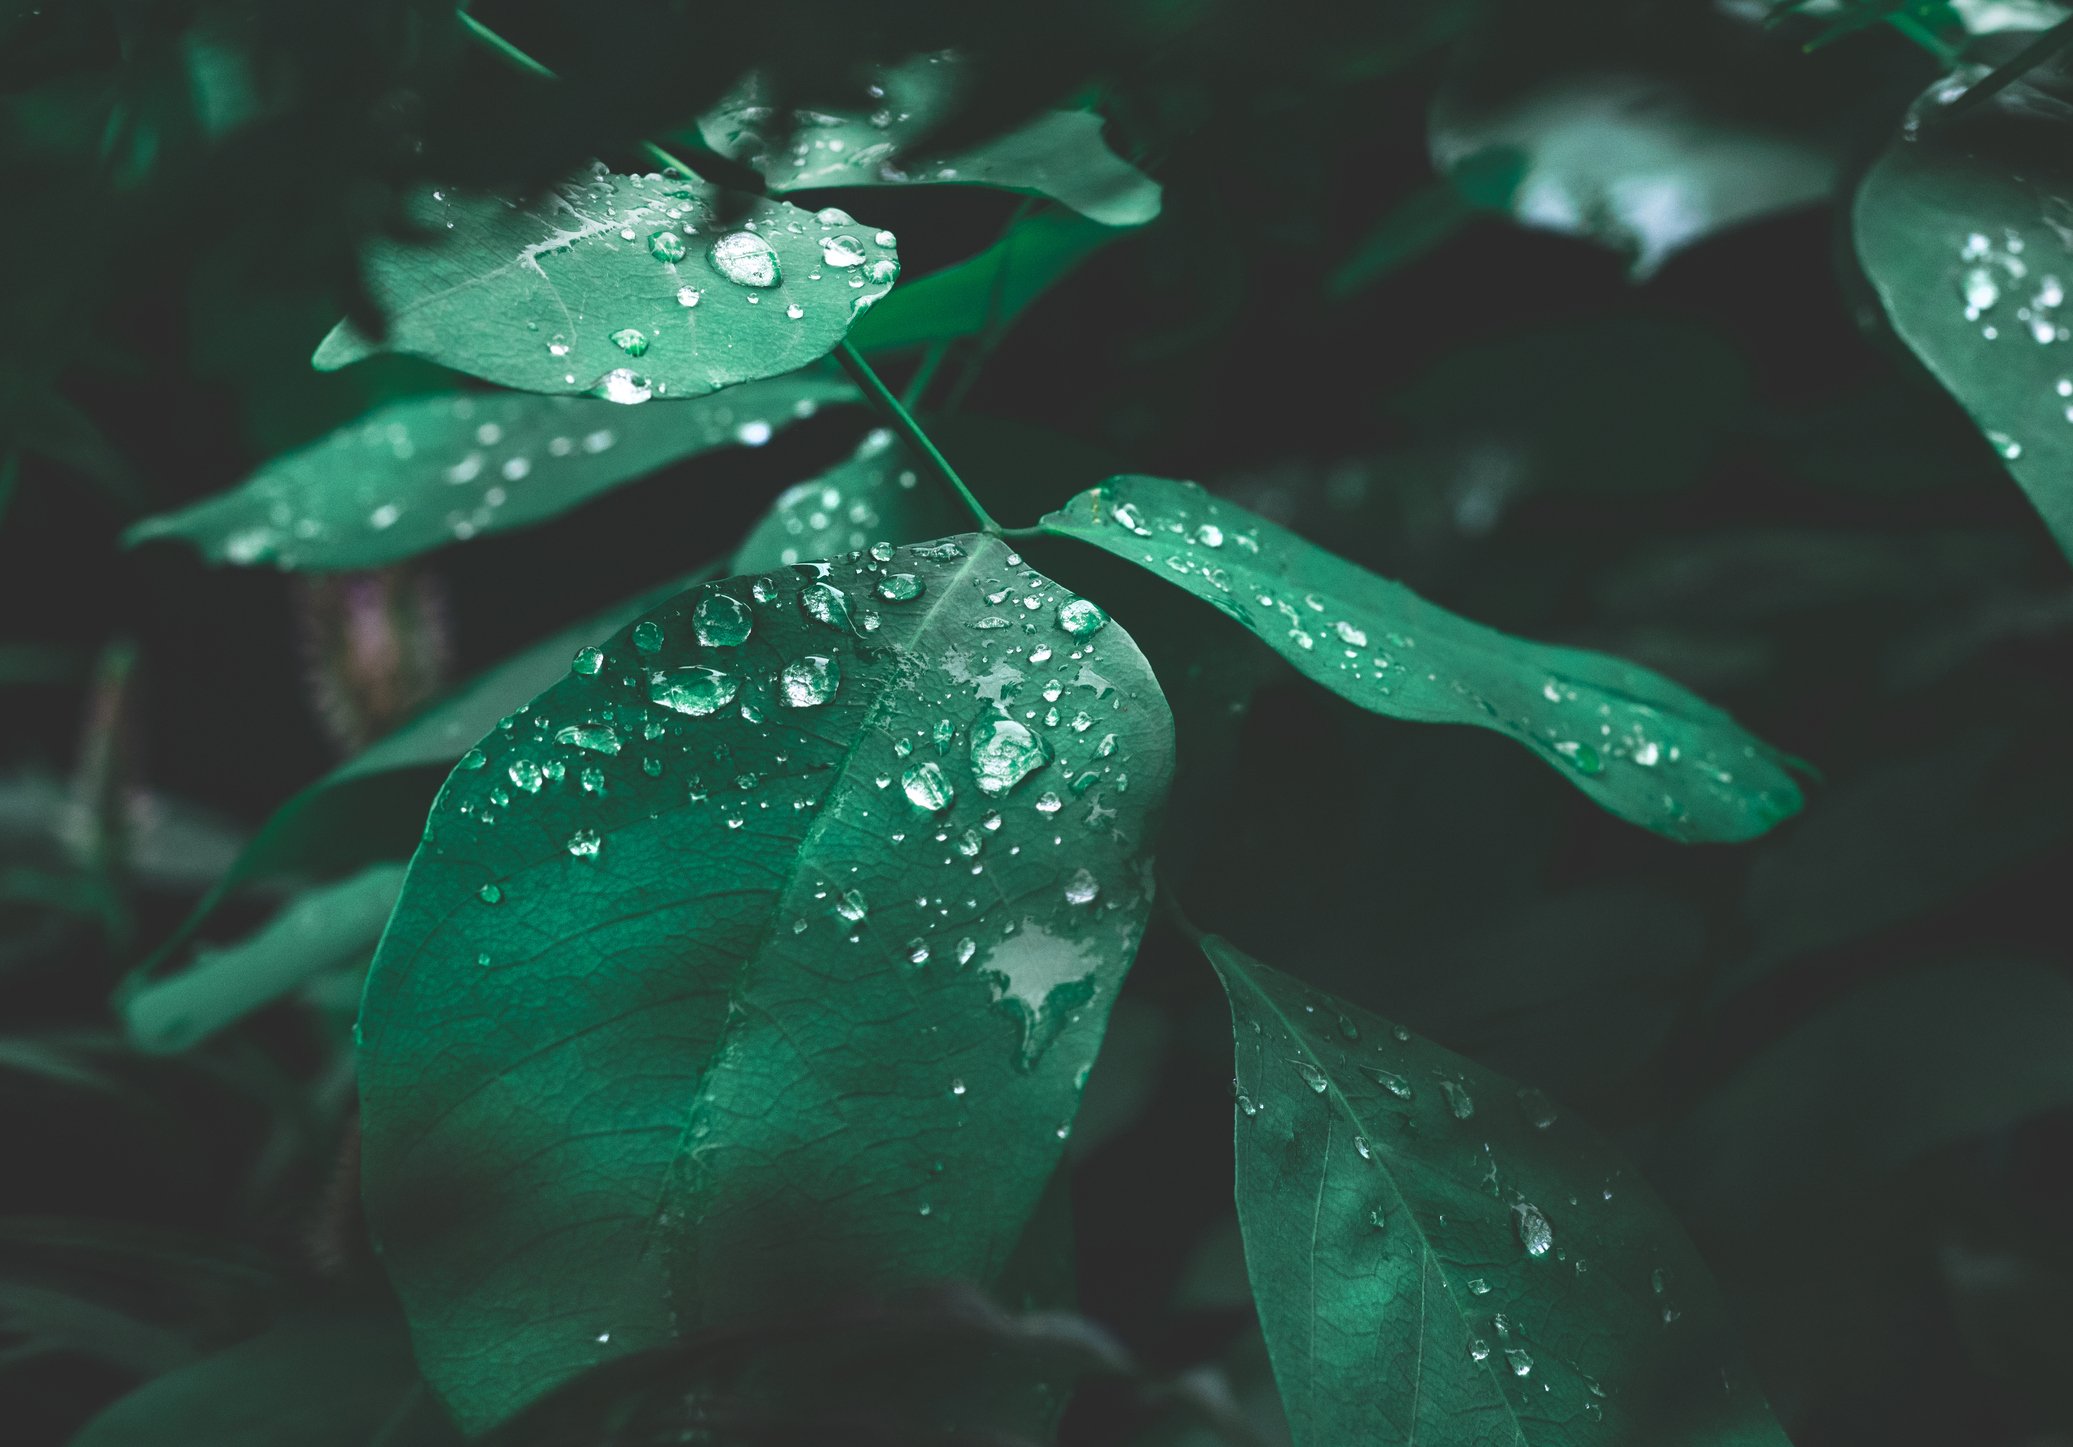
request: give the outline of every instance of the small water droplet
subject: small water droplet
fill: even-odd
[[[1312,1091],[1319,1094],[1325,1093],[1329,1087],[1329,1078],[1314,1065],[1306,1061],[1297,1060],[1292,1062],[1297,1072]]]
[[[654,232],[648,237],[648,246],[651,253],[656,259],[669,263],[681,261],[686,253],[686,246],[681,236],[674,231],[665,229]]]
[[[627,327],[614,331],[609,338],[620,350],[633,357],[641,357],[649,348],[649,339],[639,328]]]
[[[499,886],[493,883],[489,883],[481,886],[477,893],[480,900],[486,904],[493,905],[497,904],[503,899],[503,892]]]
[[[724,234],[712,244],[709,253],[711,264],[728,280],[738,285],[753,287],[768,287],[776,285],[780,279],[779,259],[770,244],[755,233],[743,230]]]
[[[841,668],[835,659],[819,655],[807,655],[785,665],[780,675],[779,699],[785,706],[795,708],[815,707],[827,703],[838,692]]]
[[[688,308],[696,307],[702,299],[703,292],[697,288],[686,285],[679,288],[676,294],[676,298],[680,306]]]
[[[594,859],[599,855],[601,848],[601,837],[597,830],[590,828],[581,828],[572,833],[567,842],[567,850],[571,855],[580,859]]]
[[[1472,1117],[1474,1112],[1474,1103],[1466,1087],[1458,1082],[1450,1080],[1442,1082],[1442,1089],[1452,1113],[1456,1119],[1466,1120]]]
[[[1999,456],[2008,461],[2018,460],[2023,455],[2023,446],[2006,432],[1989,430],[1986,435]]]
[[[868,905],[863,893],[853,889],[844,892],[839,896],[834,907],[835,913],[845,921],[853,924],[862,922],[868,914]]]
[[[1085,905],[1090,903],[1099,895],[1099,884],[1088,870],[1080,868],[1064,888],[1064,896],[1067,902],[1074,905]]]
[[[648,401],[653,396],[653,387],[649,380],[627,368],[619,368],[606,373],[593,387],[593,392],[606,400],[624,405],[634,405]]]
[[[1047,764],[1052,756],[1049,744],[1019,721],[997,717],[983,717],[971,727],[969,753],[981,792],[989,796],[1005,795],[1030,774]]]
[[[821,238],[820,244],[823,260],[827,266],[842,269],[852,268],[863,264],[868,258],[862,243],[854,235],[838,234]]]
[[[645,620],[635,626],[632,635],[632,640],[639,651],[650,654],[657,652],[662,648],[664,641],[664,633],[661,627],[651,620]]]

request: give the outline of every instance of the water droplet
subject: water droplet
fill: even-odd
[[[801,320],[805,314],[802,306],[793,302],[786,307],[786,316],[792,320]]]
[[[1590,744],[1577,741],[1562,741],[1554,745],[1555,751],[1570,762],[1581,773],[1591,777],[1600,774],[1604,767],[1602,757]]]
[[[753,629],[753,619],[750,609],[737,599],[724,593],[708,592],[701,597],[693,611],[693,627],[699,643],[707,647],[736,647],[746,641]]]
[[[904,770],[902,777],[902,788],[908,799],[918,807],[937,813],[946,808],[954,801],[955,791],[945,772],[935,760],[929,760]]]
[[[1515,1347],[1506,1349],[1504,1354],[1514,1375],[1522,1378],[1528,1376],[1533,1368],[1533,1360],[1524,1349]]]
[[[841,632],[852,632],[852,622],[848,599],[843,590],[823,581],[817,581],[800,590],[799,599],[802,609],[817,622]]]
[[[895,258],[883,257],[870,263],[865,272],[871,282],[878,284],[889,284],[898,278],[900,271],[900,264]]]
[[[1488,1294],[1491,1288],[1483,1278],[1470,1278],[1466,1284],[1472,1295],[1480,1296]]]
[[[968,965],[975,956],[977,948],[975,941],[969,938],[963,938],[958,942],[955,952],[956,963],[961,966]]]
[[[1108,615],[1097,605],[1087,599],[1075,597],[1062,602],[1057,611],[1057,619],[1060,627],[1071,636],[1078,638],[1092,635],[1108,622]]]
[[[1062,806],[1062,802],[1056,793],[1047,791],[1036,799],[1034,806],[1039,813],[1049,815],[1057,813]]]
[[[1364,630],[1345,620],[1339,620],[1334,625],[1335,631],[1342,642],[1353,647],[1365,647],[1368,642],[1368,637]]]
[[[669,263],[675,263],[682,260],[686,253],[686,246],[681,236],[676,231],[664,229],[652,233],[648,239],[648,247],[652,255],[659,260]]]
[[[580,859],[594,859],[599,855],[601,848],[601,837],[597,830],[590,828],[581,828],[572,833],[567,842],[567,850],[571,855]]]
[[[962,1079],[954,1078],[951,1083],[950,1089],[953,1096],[962,1097],[967,1093],[967,1088]]]
[[[1491,1354],[1491,1350],[1487,1343],[1478,1337],[1470,1341],[1469,1350],[1472,1360],[1480,1363],[1486,1361]]]
[[[1298,1060],[1291,1062],[1298,1073],[1313,1092],[1320,1094],[1325,1093],[1329,1087],[1329,1079],[1321,1070],[1307,1061]]]
[[[1537,1089],[1525,1088],[1516,1093],[1521,1110],[1529,1124],[1537,1130],[1548,1130],[1555,1122],[1558,1116],[1555,1107],[1546,1095]]]
[[[1354,1139],[1354,1146],[1358,1155],[1364,1160],[1372,1160],[1372,1151],[1364,1136],[1356,1135]]]
[[[649,339],[639,328],[627,327],[612,332],[609,339],[621,350],[632,357],[641,357],[649,348]]]
[[[557,741],[590,751],[614,756],[620,751],[621,741],[615,731],[608,725],[596,724],[580,724],[561,727],[556,734]]]
[[[819,241],[824,263],[831,267],[845,269],[862,265],[868,258],[862,243],[854,235],[839,234],[825,237]]]
[[[538,763],[522,757],[514,760],[507,768],[507,773],[513,784],[528,793],[537,793],[543,785],[544,773]]]
[[[665,673],[656,673],[650,679],[649,696],[652,701],[677,712],[693,716],[708,716],[727,706],[739,694],[739,680],[729,673],[709,667],[690,665]]]
[[[676,294],[676,299],[681,306],[688,308],[696,307],[702,299],[703,291],[687,285],[679,288]]]
[[[2022,456],[2023,450],[2022,445],[2007,433],[1990,430],[1987,434],[1988,439],[1998,454],[2006,461],[2018,460]]]
[[[1512,1208],[1516,1234],[1527,1254],[1536,1259],[1545,1258],[1553,1247],[1552,1227],[1544,1213],[1530,1202],[1518,1201]]]
[[[664,633],[661,627],[650,619],[637,624],[633,631],[632,640],[639,651],[651,654],[660,650],[664,642]]]
[[[923,593],[923,585],[916,575],[909,573],[899,573],[886,576],[879,582],[877,590],[880,597],[891,602],[910,601]]]
[[[480,748],[470,748],[461,758],[458,763],[458,767],[465,770],[475,770],[483,768],[486,763],[486,756]]]
[[[368,520],[370,526],[376,530],[385,530],[399,520],[401,512],[400,506],[391,503],[378,506],[370,512]]]
[[[836,914],[845,921],[853,924],[862,922],[868,914],[868,905],[863,893],[853,889],[844,892],[839,896],[834,908]]]
[[[1466,1120],[1472,1117],[1474,1112],[1474,1103],[1467,1089],[1459,1082],[1449,1080],[1442,1082],[1442,1089],[1452,1113],[1456,1119]]]
[[[818,655],[807,655],[785,665],[780,676],[779,699],[786,706],[796,708],[814,707],[826,703],[836,695],[840,680],[840,666],[834,658]]]
[[[969,753],[981,792],[989,796],[1005,795],[1030,774],[1047,764],[1052,756],[1049,744],[1019,721],[997,717],[984,717],[972,725]]]
[[[1196,528],[1193,537],[1194,542],[1202,546],[1213,548],[1222,548],[1225,538],[1223,530],[1215,524],[1205,523]]]
[[[493,883],[481,885],[477,895],[484,904],[494,905],[499,903],[503,897],[503,892],[499,886]]]
[[[1099,894],[1099,883],[1087,869],[1081,867],[1064,888],[1064,897],[1069,904],[1084,905],[1091,903]]]
[[[1393,1072],[1361,1064],[1359,1069],[1374,1080],[1398,1100],[1408,1101],[1414,1098],[1414,1090],[1410,1082],[1400,1075]]]
[[[606,400],[624,405],[644,403],[653,396],[653,388],[649,380],[627,368],[619,368],[606,373],[593,387],[593,392]]]
[[[761,447],[771,439],[774,430],[772,424],[766,420],[756,419],[743,422],[735,428],[736,440],[747,447]]]
[[[750,231],[736,231],[722,236],[714,242],[709,252],[710,263],[728,280],[741,286],[768,287],[776,285],[780,279],[779,261],[774,249],[761,237]]]
[[[1382,1208],[1377,1207],[1370,1210],[1368,1219],[1372,1227],[1377,1230],[1386,1229],[1386,1217]]]

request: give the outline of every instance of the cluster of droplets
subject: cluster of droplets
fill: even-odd
[[[2051,345],[2073,336],[2060,313],[2066,299],[2061,280],[2051,273],[2033,274],[2024,256],[2024,238],[2015,230],[2005,230],[1998,241],[1982,232],[1969,233],[1960,250],[1957,286],[1965,319],[1978,325],[1981,337],[1991,342],[2002,337],[2002,326],[2011,319],[2018,333],[2038,345]]]

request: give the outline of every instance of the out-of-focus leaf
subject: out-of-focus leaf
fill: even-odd
[[[132,794],[126,802],[124,825],[125,868],[136,880],[168,891],[207,888],[228,868],[244,841],[239,831],[210,811],[186,801],[149,791]],[[90,844],[92,821],[67,782],[47,773],[27,772],[0,780],[0,850],[51,851],[70,859],[83,858]]]
[[[1551,10],[1512,5],[1463,56],[1433,100],[1429,136],[1435,164],[1445,174],[1485,160],[1493,149],[1512,150],[1526,161],[1506,208],[1522,224],[1593,239],[1629,255],[1636,280],[1648,277],[1673,253],[1733,224],[1822,200],[1833,185],[1841,149],[1835,118],[1844,108],[1829,78],[1803,57],[1722,15],[1696,10],[1682,29],[1665,36],[1660,14],[1652,24],[1615,7]]]
[[[157,1377],[107,1408],[73,1438],[71,1447],[343,1447],[447,1447],[460,1441],[431,1403],[415,1371],[401,1324],[389,1318],[339,1317],[291,1321],[211,1357]]]
[[[1463,159],[1451,176],[1426,184],[1410,194],[1380,220],[1333,271],[1326,283],[1327,294],[1336,299],[1352,296],[1439,247],[1480,215],[1507,207],[1524,171],[1524,157],[1508,148],[1494,148]]]
[[[14,1338],[5,1349],[10,1367],[51,1352],[90,1356],[135,1376],[151,1376],[186,1365],[196,1354],[185,1333],[176,1327],[148,1321],[85,1293],[30,1282],[0,1279],[0,1338]]]
[[[481,1429],[584,1368],[721,1322],[943,1278],[994,1280],[1064,1148],[1082,1082],[1149,909],[1148,841],[1171,767],[1171,718],[1131,639],[986,538],[969,536],[689,591],[584,656],[576,671],[468,753],[440,796],[372,973],[362,1017],[363,1168],[370,1224],[412,1321],[420,1364],[467,1429]]]
[[[1542,1096],[1265,966],[1212,935],[1202,944],[1230,996],[1236,1052],[1236,1189],[1248,1274],[1297,1447],[1436,1442],[1551,1444],[1673,1442],[1784,1445],[1787,1440],[1740,1363],[1726,1307],[1676,1219],[1611,1147]]]
[[[699,120],[700,135],[714,152],[760,170],[773,193],[828,187],[934,184],[980,185],[1048,197],[1105,226],[1140,226],[1159,215],[1161,187],[1108,149],[1102,138],[1103,118],[1089,111],[1048,111],[992,140],[946,153],[930,147],[930,134],[953,114],[972,81],[956,56],[948,52],[918,56],[872,77],[869,108],[859,113],[798,112],[774,135],[775,116],[764,81],[754,78]],[[781,154],[772,154],[778,134],[788,141]]]
[[[592,393],[621,404],[698,396],[727,386],[793,371],[830,352],[862,313],[888,291],[900,269],[892,237],[831,208],[814,214],[758,198],[731,225],[719,225],[713,193],[703,182],[662,175],[619,175],[600,170],[529,201],[447,189],[414,196],[409,218],[427,239],[379,241],[366,255],[367,287],[388,318],[388,334],[377,341],[344,321],[319,345],[314,365],[331,370],[384,350],[412,354],[507,387],[546,393]]]
[[[1861,1180],[1866,1173],[1889,1170],[1926,1151],[2008,1128],[2037,1113],[2073,1106],[2073,984],[2057,969],[2019,960],[1927,967],[1863,985],[1797,1026],[1708,1094],[1662,1146],[1655,1178],[1695,1213],[1727,1220],[1779,1206],[1800,1192]]]
[[[2073,308],[2066,307],[2066,287],[2073,284],[2073,164],[2067,160],[2073,136],[2073,71],[2057,67],[2033,73],[1963,117],[1943,121],[1939,109],[1964,91],[1962,83],[1944,82],[1926,94],[1859,187],[1851,219],[1858,255],[1897,333],[1967,411],[2043,518],[2062,550],[2073,556],[2073,489],[2066,481],[2073,454]]]
[[[1733,841],[1755,837],[1798,810],[1802,798],[1780,755],[1743,730],[1727,715],[1667,679],[1605,655],[1519,640],[1470,622],[1190,483],[1127,475],[1093,488],[1042,521],[1045,530],[1106,549],[1181,587],[1249,628],[1305,676],[1372,711],[1415,722],[1471,724],[1506,734],[1535,751],[1609,812],[1671,838],[1688,841]]]
[[[237,487],[170,514],[143,520],[125,535],[131,545],[159,538],[185,538],[212,561],[312,570],[363,569],[401,560],[458,540],[542,522],[662,466],[731,444],[756,446],[824,404],[851,398],[854,390],[835,378],[796,376],[743,384],[720,397],[704,397],[676,406],[630,412],[607,401],[516,393],[445,393],[390,403],[318,442],[270,461]]]
[[[901,287],[857,323],[851,340],[862,349],[888,349],[1000,332],[1049,289],[1100,248],[1117,238],[1118,232],[1068,212],[1038,211],[1017,221],[997,243],[975,256]]]
[[[113,1079],[83,1058],[91,1049],[80,1049],[80,1043],[67,1037],[23,1034],[0,1036],[0,1076],[10,1074],[103,1091],[115,1091],[118,1087]]]
[[[188,1049],[331,967],[370,957],[400,890],[404,868],[395,863],[370,867],[338,883],[312,889],[290,901],[270,923],[235,945],[201,950],[183,971],[145,985],[120,1002],[129,1037],[141,1050],[173,1053]]]

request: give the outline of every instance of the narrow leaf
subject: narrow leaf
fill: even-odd
[[[2073,130],[2064,116],[2068,72],[2056,67],[2020,81],[1961,120],[1941,122],[1936,112],[1963,89],[1948,81],[1923,96],[1909,122],[1864,177],[1852,214],[1857,253],[1897,333],[1968,413],[2041,515],[2062,551],[2073,557],[2073,489],[2066,480],[2073,465],[2073,310],[2065,306],[2066,286],[2073,283],[2073,164],[2066,159]]]
[[[1048,197],[1105,226],[1137,226],[1159,215],[1162,188],[1105,146],[1102,117],[1089,111],[1049,111],[987,142],[947,152],[930,148],[930,133],[951,118],[971,84],[962,63],[948,52],[918,56],[873,77],[869,111],[794,113],[780,132],[762,80],[754,78],[698,122],[702,138],[715,152],[761,171],[772,193],[824,187],[948,184],[986,186]]]
[[[1171,769],[1171,720],[1131,640],[991,540],[974,536],[706,586],[674,599],[578,661],[570,675],[464,757],[439,798],[373,970],[361,1021],[365,1184],[370,1223],[412,1321],[420,1364],[466,1428],[477,1430],[584,1368],[706,1325],[944,1278],[987,1281],[999,1274],[1065,1145],[1081,1084],[1149,909],[1147,842]]]
[[[1202,943],[1230,998],[1236,1047],[1236,1190],[1248,1272],[1296,1447],[1383,1447],[1418,1441],[1558,1447],[1582,1443],[1787,1444],[1757,1388],[1741,1367],[1725,1309],[1705,1267],[1670,1213],[1611,1147],[1544,1097],[1255,961],[1212,936]]]
[[[1800,808],[1801,795],[1779,755],[1741,729],[1729,716],[1659,675],[1602,654],[1520,640],[1459,617],[1191,483],[1124,475],[1081,494],[1041,523],[1050,533],[1081,539],[1138,564],[1220,609],[1263,639],[1303,674],[1366,709],[1414,722],[1471,724],[1503,733],[1530,747],[1608,811],[1674,840],[1735,841],[1759,835]]]
[[[212,562],[271,563],[285,569],[363,569],[398,561],[455,541],[544,521],[670,463],[733,444],[756,446],[822,405],[852,398],[852,388],[832,378],[794,376],[756,382],[678,406],[631,412],[602,400],[509,393],[446,393],[394,402],[306,447],[273,459],[236,488],[172,513],[144,520],[125,536],[131,544],[158,538],[185,538]]]
[[[730,385],[790,372],[830,352],[861,313],[888,291],[899,270],[894,238],[832,208],[813,213],[758,199],[741,218],[721,226],[711,187],[673,176],[612,174],[601,169],[529,201],[444,188],[415,196],[409,218],[428,239],[379,241],[366,256],[367,285],[389,320],[388,334],[377,341],[343,321],[318,348],[314,365],[329,371],[384,350],[416,355],[508,387],[547,393],[592,393],[622,404],[701,395]]]
[[[187,1049],[286,994],[325,969],[369,958],[395,903],[404,870],[398,864],[374,865],[343,881],[304,892],[256,933],[234,945],[200,951],[185,970],[147,985],[124,1000],[121,1013],[133,1044],[149,1052],[174,1052]]]
[[[1016,223],[999,242],[973,257],[904,286],[859,322],[852,338],[860,348],[892,348],[999,333],[1048,290],[1099,249],[1115,239],[1118,234],[1067,212],[1037,212]]]

